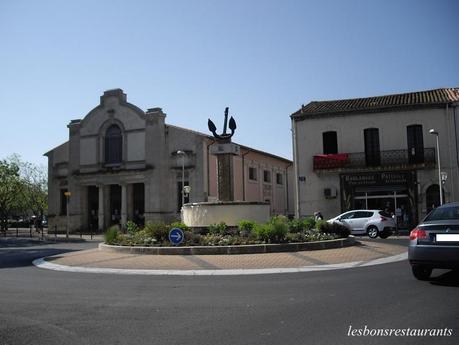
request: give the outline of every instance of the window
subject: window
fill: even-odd
[[[110,164],[118,164],[122,162],[122,133],[120,128],[116,125],[112,125],[106,130],[105,141],[105,163]]]
[[[253,167],[249,167],[249,179],[255,181],[257,181],[257,169]]]
[[[369,218],[373,216],[373,212],[363,211],[358,211],[353,218],[355,219],[360,218]]]
[[[376,166],[380,165],[380,154],[379,133],[379,129],[375,128],[369,128],[364,130],[365,157],[367,167],[368,166]]]
[[[60,215],[66,215],[67,213],[67,197],[65,196],[65,192],[66,194],[68,190],[66,189],[61,189],[60,192]]]
[[[407,128],[407,139],[408,155],[408,159],[410,164],[420,163],[424,163],[424,151],[423,134],[422,125],[408,125]]]
[[[283,175],[280,173],[276,173],[276,182],[278,185],[282,185],[283,183]]]
[[[335,131],[327,131],[329,132],[325,132],[322,134],[323,138],[323,153],[326,154],[337,154],[338,152],[337,137],[337,132]]]
[[[344,214],[339,218],[342,219],[350,219],[354,218],[354,216],[356,212],[349,212]]]
[[[264,170],[263,173],[263,181],[266,183],[270,183],[271,181],[271,175],[270,171],[266,170]]]

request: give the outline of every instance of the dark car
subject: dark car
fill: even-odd
[[[459,202],[442,205],[431,211],[417,227],[411,231],[408,258],[412,268],[413,275],[420,280],[426,280],[430,277],[431,273],[434,268],[450,269],[459,269]]]

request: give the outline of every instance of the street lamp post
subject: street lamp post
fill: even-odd
[[[436,136],[437,159],[438,171],[438,181],[439,189],[440,201],[440,205],[444,204],[443,203],[442,181],[441,176],[441,170],[440,157],[439,138],[439,134],[435,129],[431,129],[430,128],[429,133]]]
[[[177,155],[181,155],[182,157],[182,187],[181,191],[182,201],[182,207],[183,207],[185,199],[185,192],[184,187],[185,173],[184,165],[185,167],[185,157],[186,153],[184,151],[180,150],[176,151]]]
[[[63,193],[65,194],[66,200],[66,219],[67,223],[66,230],[66,237],[68,240],[69,234],[70,223],[69,210],[69,202],[71,194],[71,192],[67,191]]]

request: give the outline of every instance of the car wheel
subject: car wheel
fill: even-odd
[[[416,279],[417,278],[419,280],[428,280],[432,272],[432,268],[420,265],[413,265],[412,268],[412,272]]]
[[[379,232],[377,227],[375,226],[370,226],[369,228],[368,226],[367,232],[368,236],[373,239],[378,237]]]

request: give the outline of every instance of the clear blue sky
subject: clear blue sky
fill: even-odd
[[[167,123],[207,133],[207,120],[210,116],[221,130],[224,108],[228,105],[239,126],[233,141],[289,158],[292,157],[289,115],[311,100],[352,98],[446,87],[459,87],[459,1],[452,0],[296,1],[291,0],[267,1],[232,0],[228,1],[92,1],[36,1],[0,0],[0,160],[15,152],[33,163],[46,164],[44,153],[67,140],[68,132],[66,126],[71,119],[82,118],[98,104],[100,95],[107,89],[122,87],[129,101],[143,109],[159,106],[167,113]]]

